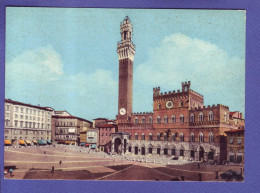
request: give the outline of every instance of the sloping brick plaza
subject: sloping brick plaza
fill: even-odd
[[[11,147],[5,148],[5,167],[10,166],[15,166],[12,178],[9,173],[5,175],[5,179],[55,179],[59,180],[63,179],[68,180],[137,180],[160,181],[171,181],[175,180],[194,181],[222,181],[219,176],[222,173],[230,169],[241,172],[241,166],[237,165],[227,166],[214,166],[194,163],[190,163],[186,161],[170,161],[166,159],[158,158],[147,158],[131,156],[114,156],[108,155],[102,152],[95,152],[88,149],[74,146],[48,146],[44,147],[35,147],[13,148]],[[216,177],[218,173],[218,180]]]

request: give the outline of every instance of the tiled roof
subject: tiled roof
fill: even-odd
[[[241,131],[244,131],[246,129],[232,129],[234,130],[225,131],[225,133],[233,133]]]
[[[57,115],[53,115],[52,118],[58,118],[71,119],[78,119],[84,121],[85,121],[92,124],[92,122],[82,118],[74,116],[67,116]]]

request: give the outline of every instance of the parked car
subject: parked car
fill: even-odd
[[[234,179],[239,181],[243,180],[243,178],[241,174],[237,172],[232,170],[228,170],[228,171],[221,174],[220,175],[221,178],[223,179],[230,180]]]

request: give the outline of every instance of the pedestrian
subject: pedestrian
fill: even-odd
[[[200,169],[200,164],[198,162],[198,169]]]
[[[51,174],[52,173],[54,173],[54,166],[52,166]]]
[[[59,163],[61,166],[62,161],[60,159]]]
[[[11,168],[9,169],[10,177],[13,177],[13,173],[12,175],[13,172],[13,169]]]

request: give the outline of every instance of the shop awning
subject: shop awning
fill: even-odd
[[[19,140],[19,144],[21,145],[25,145],[25,144],[24,140]]]
[[[30,144],[31,144],[31,142],[27,140],[25,140],[25,141],[27,145]]]
[[[4,145],[11,145],[11,141],[7,139],[4,140]]]
[[[91,148],[96,148],[96,144],[91,144]]]
[[[80,143],[80,146],[85,146],[85,143]]]

